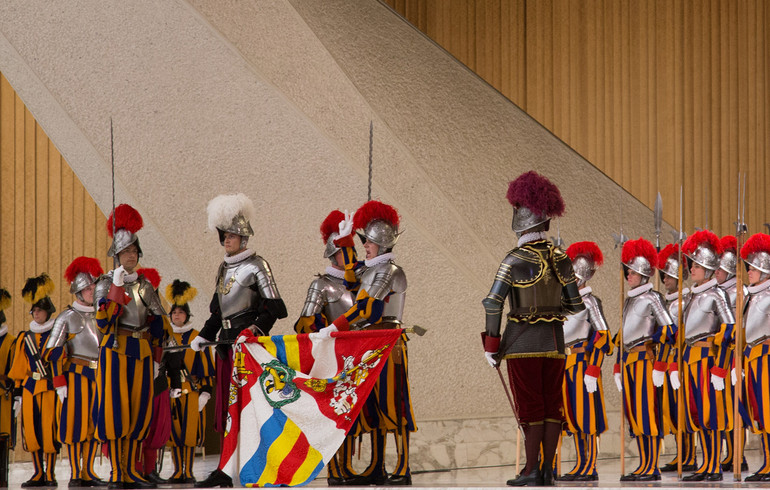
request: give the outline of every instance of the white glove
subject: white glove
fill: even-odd
[[[623,387],[620,373],[615,373],[614,376],[616,386],[619,392],[623,392]]]
[[[665,371],[656,370],[652,370],[652,377],[653,385],[656,387],[660,387],[664,384],[665,380]]]
[[[124,277],[127,273],[122,265],[114,269],[112,278],[113,280],[113,284],[118,287],[122,287],[124,284]]]
[[[345,217],[339,224],[339,236],[343,237],[347,236],[351,234],[353,230],[353,218],[355,213],[349,213],[346,209],[344,213]]]
[[[716,391],[723,391],[725,387],[724,380],[724,378],[722,378],[714,374],[711,374],[711,382],[713,386]]]
[[[153,366],[154,376],[154,380],[155,378],[156,380],[160,373],[160,363],[153,361]]]
[[[316,338],[322,339],[326,339],[330,338],[332,333],[338,331],[337,327],[333,324],[323,328],[318,331],[318,337]]]
[[[21,410],[22,398],[21,396],[18,396],[14,397],[13,408],[14,414],[18,419]]]
[[[61,403],[64,403],[64,401],[68,394],[68,389],[66,385],[64,385],[56,388],[56,392]]]
[[[198,336],[194,338],[190,344],[190,347],[193,351],[198,352],[202,351],[204,347],[201,344],[205,343],[206,341],[207,340],[200,336]]]
[[[671,386],[674,391],[678,390],[681,386],[679,378],[679,374],[678,370],[676,371],[671,371],[669,375]]]
[[[209,393],[205,392],[201,392],[199,396],[198,403],[198,411],[201,412],[209,400],[211,395]]]
[[[731,370],[731,384],[734,386],[737,382],[737,377],[736,370],[737,369],[733,368]]]
[[[170,390],[170,398],[174,399],[177,398],[181,397],[182,393],[182,390],[179,388],[174,388]]]
[[[597,391],[598,387],[597,377],[592,376],[588,374],[584,374],[584,382],[587,393],[593,393]]]
[[[489,352],[485,352],[485,357],[490,366],[494,368],[497,368],[498,364],[494,358],[495,353]]]

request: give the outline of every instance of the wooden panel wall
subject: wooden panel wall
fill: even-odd
[[[737,212],[738,171],[748,174],[746,213],[750,233],[768,230],[761,225],[770,221],[770,208],[765,192],[770,186],[770,99],[770,4],[764,0],[441,0],[382,0],[649,207],[660,190],[664,201],[664,219],[678,225],[679,186],[684,185],[684,221],[686,230],[705,226],[708,206],[708,226],[719,234],[733,233]]]
[[[66,268],[75,257],[82,255],[99,258],[105,270],[112,268],[112,260],[105,254],[111,243],[106,231],[106,217],[98,208],[75,175],[5,78],[0,73],[0,286],[11,293],[13,300],[12,308],[6,311],[7,322],[12,333],[26,328],[30,320],[29,305],[22,300],[21,293],[26,278],[46,272],[50,275],[56,285],[53,300],[58,312],[73,301],[63,275]]]

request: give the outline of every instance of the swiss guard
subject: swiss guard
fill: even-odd
[[[287,313],[268,262],[247,246],[249,239],[254,233],[251,224],[255,215],[254,204],[243,194],[216,196],[207,206],[209,230],[218,232],[219,241],[224,249],[225,254],[216,277],[215,292],[210,304],[210,316],[198,336],[191,341],[191,348],[197,352],[203,351],[202,343],[218,340],[222,342],[234,342],[243,330],[248,329],[257,335],[267,335],[277,319],[286,317]],[[225,430],[231,377],[233,366],[233,348],[224,344],[218,348],[216,361],[217,391],[215,411],[215,429],[223,435]],[[213,471],[206,479],[195,484],[197,488],[232,487],[232,478],[220,469],[225,462],[220,459],[220,467]]]
[[[96,318],[98,326],[103,335],[97,373],[97,438],[108,445],[111,468],[109,488],[156,488],[156,484],[147,480],[139,474],[135,464],[141,443],[146,438],[151,420],[154,391],[153,382],[161,357],[161,342],[164,330],[165,312],[155,289],[148,279],[136,270],[143,253],[136,233],[143,227],[142,217],[134,208],[122,203],[111,214],[107,222],[108,234],[114,239],[107,255],[117,258],[119,266],[105,275],[97,282],[96,293],[97,307]]]
[[[669,244],[661,250],[658,256],[658,270],[664,290],[665,303],[673,322],[678,322],[679,312],[679,248],[678,244]],[[677,434],[678,415],[677,391],[680,387],[678,360],[678,352],[675,345],[671,345],[668,350],[669,376],[663,387],[663,434]],[[696,434],[688,432],[683,427],[682,440],[682,471],[696,471],[697,465],[695,438]],[[663,472],[671,472],[678,471],[678,450],[677,455],[668,463],[659,469]],[[690,297],[689,289],[683,287],[682,310],[686,310]],[[689,275],[688,268],[683,266],[682,271],[683,280],[687,279]]]
[[[696,472],[683,478],[683,481],[722,481],[721,456],[722,432],[732,428],[733,418],[733,403],[731,389],[725,389],[725,377],[730,367],[727,363],[735,318],[726,293],[717,286],[717,281],[713,276],[718,267],[721,250],[719,238],[707,229],[693,234],[683,243],[682,250],[690,266],[690,275],[693,285],[690,290],[692,297],[685,312],[684,335],[685,346],[683,354],[684,384],[687,412],[686,422],[688,433],[700,430],[704,462]]]
[[[95,432],[94,416],[96,393],[96,372],[102,335],[96,324],[94,298],[96,281],[104,273],[98,259],[78,256],[65,270],[65,278],[70,284],[70,293],[75,295],[75,301],[57,317],[43,353],[45,359],[50,360],[54,376],[53,380],[60,402],[57,406],[58,432],[59,441],[66,445],[71,469],[70,487],[107,486],[94,472],[94,462],[98,447]]]
[[[168,358],[179,357],[171,363],[180,367],[175,372],[171,371],[170,376],[179,375],[180,395],[171,399],[171,446],[175,472],[167,482],[173,484],[190,484],[196,482],[193,473],[195,447],[202,446],[205,440],[206,417],[205,407],[210,399],[213,388],[215,370],[209,348],[197,352],[191,349],[183,351],[165,353]],[[165,295],[170,304],[171,333],[167,342],[173,346],[187,346],[199,335],[193,324],[189,304],[197,295],[197,290],[187,282],[176,279],[166,287]]]
[[[595,242],[585,241],[571,244],[565,252],[572,262],[581,298],[586,309],[568,317],[564,324],[564,340],[567,352],[563,390],[563,400],[568,432],[572,434],[575,444],[577,459],[575,466],[572,470],[557,479],[561,481],[598,481],[596,465],[598,450],[598,436],[606,430],[607,423],[601,373],[601,368],[605,355],[612,355],[611,335],[603,312],[601,300],[593,295],[592,288],[587,284],[603,261],[603,254]]]
[[[625,242],[622,249],[621,260],[629,289],[623,308],[622,345],[619,345],[618,360],[614,368],[615,381],[624,403],[623,410],[629,424],[629,431],[636,440],[640,457],[640,464],[631,474],[621,475],[620,481],[652,481],[661,479],[658,463],[661,439],[663,434],[661,417],[658,408],[661,404],[656,388],[664,384],[668,365],[669,347],[674,337],[674,324],[660,294],[653,290],[653,285],[649,281],[653,277],[658,254],[650,242],[641,238]]]
[[[333,210],[323,221],[320,228],[324,251],[324,258],[329,260],[325,273],[316,277],[309,286],[306,299],[299,318],[295,324],[294,329],[299,334],[316,332],[325,327],[350,309],[355,304],[355,293],[353,289],[358,286],[360,274],[365,268],[363,262],[357,262],[355,247],[339,247],[334,242],[340,237],[339,230],[340,225],[345,223],[346,215],[338,210]],[[354,435],[349,434],[338,451],[329,463],[327,481],[330,486],[342,485],[348,480],[355,476],[351,460],[355,439]],[[345,281],[345,263],[353,264],[354,283],[350,284]],[[344,254],[352,254],[346,260]],[[354,432],[357,424],[355,424],[350,432]]]
[[[56,392],[53,385],[51,365],[42,359],[42,351],[51,333],[54,322],[52,315],[56,310],[50,296],[54,289],[54,284],[46,273],[39,276],[28,278],[22,291],[22,298],[31,305],[30,313],[32,317],[28,330],[21,332],[17,339],[13,363],[8,377],[16,381],[16,395],[21,401],[21,419],[24,448],[31,453],[35,472],[29,480],[21,484],[22,487],[56,486],[55,471],[55,462],[60,445],[56,438]]]
[[[365,202],[354,214],[352,224],[347,219],[344,226],[340,226],[340,237],[334,243],[348,251],[344,252],[347,283],[356,282],[355,266],[355,255],[349,250],[354,247],[352,230],[363,230],[359,235],[366,251],[365,265],[366,269],[361,275],[355,304],[346,312],[338,316],[331,324],[320,331],[325,336],[339,330],[361,329],[358,324],[364,324],[363,329],[392,329],[401,327],[407,284],[406,276],[402,268],[396,264],[393,249],[400,237],[399,228],[400,217],[394,207],[376,200]],[[347,485],[411,485],[412,481],[409,463],[409,433],[416,430],[408,379],[408,364],[406,338],[404,334],[400,341],[393,349],[359,417],[357,430],[374,433],[374,439],[372,446],[372,463],[364,473],[343,481]],[[394,434],[396,441],[397,464],[393,472],[388,476],[384,464],[386,437],[388,433]]]
[[[746,343],[743,359],[745,390],[746,395],[745,403],[753,424],[752,430],[760,435],[763,459],[762,466],[752,475],[746,477],[744,481],[770,481],[770,405],[766,402],[770,391],[770,353],[768,347],[770,343],[770,235],[758,233],[747,239],[740,252],[747,267],[749,284],[743,321]]]
[[[512,229],[519,238],[517,247],[510,251],[500,265],[490,292],[482,302],[486,313],[486,329],[484,335],[485,358],[495,369],[502,360],[506,360],[511,390],[518,406],[517,417],[525,435],[526,466],[518,477],[507,482],[511,486],[553,485],[552,465],[564,419],[562,392],[565,369],[565,350],[563,324],[568,314],[578,313],[584,309],[570,258],[546,238],[551,218],[563,215],[564,205],[559,189],[545,177],[531,171],[521,175],[509,184],[507,199],[513,207]],[[500,335],[503,308],[506,301],[510,304],[505,331]],[[542,466],[537,462],[541,446],[543,451]]]
[[[16,428],[16,409],[14,401],[14,382],[8,376],[12,363],[16,337],[8,331],[5,312],[11,305],[11,294],[5,289],[0,288],[0,423],[0,487],[8,487],[9,451],[15,444]]]

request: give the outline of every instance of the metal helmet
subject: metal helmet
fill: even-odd
[[[751,266],[761,272],[761,281],[770,277],[770,235],[758,233],[751,236],[746,242],[741,249],[741,256],[747,265]]]
[[[373,221],[372,221],[365,227],[363,235],[367,241],[370,241],[380,246],[382,253],[382,249],[392,249],[398,240],[400,236],[397,228],[390,223],[382,219],[378,219]]]
[[[684,255],[691,261],[699,265],[708,271],[707,278],[719,267],[720,261],[720,255],[722,251],[718,237],[713,232],[706,230],[702,230],[696,232],[685,240],[682,249]]]
[[[720,239],[720,244],[722,248],[723,252],[720,258],[719,268],[728,273],[727,279],[732,278],[736,273],[737,263],[738,259],[737,254],[737,241],[735,236],[727,235]]]
[[[661,250],[658,256],[658,262],[657,266],[663,280],[663,275],[678,279],[679,267],[679,249],[678,244],[669,244]],[[689,275],[687,267],[682,267],[682,276],[684,280],[688,279]]]
[[[327,215],[320,227],[322,238],[325,244],[324,257],[325,258],[334,260],[333,257],[340,249],[334,242],[339,236],[339,226],[342,221],[345,220],[345,214],[338,210],[334,210]]]
[[[572,261],[574,273],[581,283],[587,282],[594,274],[597,269],[603,262],[603,255],[596,243],[588,241],[576,242],[569,246],[565,252]]]
[[[225,233],[233,233],[242,237],[242,247],[249,238],[255,234],[249,222],[253,221],[256,213],[252,201],[242,193],[228,195],[218,195],[207,204],[208,226],[211,231],[217,231],[219,236],[220,244],[224,246],[224,239]]]
[[[648,279],[653,276],[655,270],[654,265],[657,261],[657,253],[652,243],[640,237],[638,240],[629,240],[624,243],[621,256],[621,260],[625,269],[629,269]]]
[[[143,226],[143,221],[141,216],[136,209],[127,204],[121,204],[115,208],[108,218],[107,225],[108,235],[114,239],[108,251],[108,256],[112,257],[117,255],[131,245],[135,244],[137,248],[138,256],[142,257],[142,251],[136,234]]]
[[[400,236],[398,229],[400,219],[395,208],[381,202],[372,200],[361,206],[354,214],[353,229],[364,229],[363,233],[358,235],[363,242],[370,241],[379,246],[378,256],[386,253],[394,247]]]
[[[520,236],[524,233],[554,218],[562,215],[564,210],[564,203],[558,188],[546,178],[533,171],[528,171],[509,183],[507,198],[514,209],[512,228],[515,233]]]

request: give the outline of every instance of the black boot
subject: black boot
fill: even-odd
[[[210,474],[205,480],[195,483],[194,486],[196,488],[214,488],[216,487],[229,488],[233,487],[233,483],[232,478],[219,469],[217,469]]]
[[[521,473],[517,478],[509,480],[505,483],[509,486],[543,486],[543,478],[539,469],[535,468],[527,474]]]

